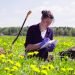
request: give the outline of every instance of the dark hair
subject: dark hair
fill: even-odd
[[[42,19],[47,18],[54,19],[54,17],[51,13],[51,12],[47,10],[43,10],[42,13]]]

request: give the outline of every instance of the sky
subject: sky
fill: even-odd
[[[50,25],[53,27],[63,27],[61,26],[66,27],[75,27],[75,0],[0,0],[0,27],[19,27],[21,26],[23,22],[27,12],[30,10],[32,11],[32,13],[28,18],[26,22],[25,26],[29,26],[39,23],[41,20],[41,11],[44,10],[50,10],[54,16],[55,18],[54,22]]]

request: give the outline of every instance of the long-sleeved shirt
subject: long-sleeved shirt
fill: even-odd
[[[41,33],[40,29],[39,24],[34,25],[30,26],[27,32],[26,37],[25,47],[29,44],[35,44],[41,42],[43,39],[41,35]],[[48,26],[45,37],[51,38],[49,39],[52,40],[53,40],[53,33],[52,28],[51,30]]]

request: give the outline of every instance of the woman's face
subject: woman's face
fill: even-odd
[[[53,19],[47,18],[43,19],[42,20],[42,25],[47,28],[51,23],[52,23]]]

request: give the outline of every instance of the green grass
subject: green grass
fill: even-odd
[[[69,60],[65,61],[65,59],[62,60],[64,61],[61,61],[59,56],[58,53],[63,50],[65,50],[73,46],[75,46],[75,37],[63,37],[59,36],[61,37],[56,37],[54,38],[58,40],[58,43],[54,51],[54,52],[49,53],[49,54],[53,54],[54,56],[54,60],[50,62],[45,61],[41,60],[39,60],[39,59],[35,57],[33,58],[29,58],[21,56],[21,54],[24,54],[24,49],[25,51],[24,47],[25,37],[19,37],[19,38],[15,44],[14,44],[13,48],[12,53],[8,54],[8,53],[5,55],[0,55],[0,75],[75,75],[75,60],[68,59],[66,56],[65,58]],[[11,44],[12,42],[15,37],[13,36],[0,36],[0,47],[4,48],[4,49],[7,53],[10,49]]]

